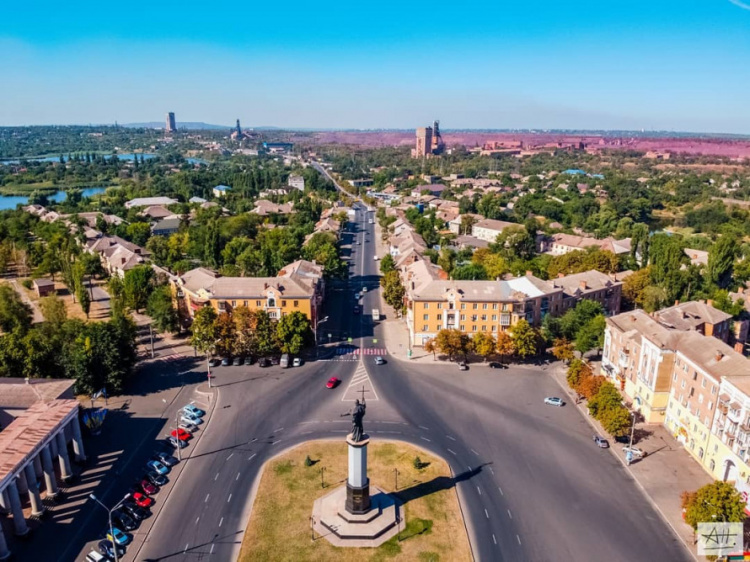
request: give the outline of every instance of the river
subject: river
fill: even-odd
[[[27,205],[29,197],[23,196],[0,196],[0,210],[4,210],[15,209],[17,205]],[[94,187],[90,188],[86,188],[81,190],[83,197],[89,197],[103,192],[108,188],[104,187]],[[47,196],[49,201],[59,203],[65,200],[67,196],[66,192],[61,190]]]
[[[52,162],[56,162],[59,161],[60,156],[45,156],[41,157],[28,157],[23,159],[27,161]],[[209,163],[204,160],[196,158],[184,158],[190,165],[201,164],[206,165]],[[120,160],[133,161],[136,155],[133,153],[124,153],[117,155]],[[147,160],[156,157],[158,154],[148,153],[138,153],[139,158]],[[19,164],[21,159],[4,159],[0,161],[0,165],[5,164]],[[68,158],[67,155],[63,155],[63,159],[65,162]],[[104,154],[108,157],[112,154]]]

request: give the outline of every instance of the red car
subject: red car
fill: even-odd
[[[188,441],[192,436],[190,433],[185,430],[181,428],[176,429],[178,430],[173,430],[171,433],[172,437],[175,437],[182,441]]]
[[[326,388],[331,389],[335,388],[341,381],[337,378],[336,377],[332,377],[327,381],[326,386]]]
[[[139,492],[135,492],[132,496],[133,501],[140,507],[145,508],[149,508],[153,503],[153,499],[146,495]]]
[[[152,495],[158,493],[158,488],[153,484],[146,479],[142,479],[140,482],[140,486],[144,493],[148,495]]]

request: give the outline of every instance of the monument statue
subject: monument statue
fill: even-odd
[[[355,442],[362,442],[364,434],[363,423],[363,417],[365,416],[366,404],[363,396],[362,403],[357,398],[355,401],[355,405],[352,412],[352,424],[351,439]]]

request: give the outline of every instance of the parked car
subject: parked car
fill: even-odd
[[[258,360],[258,363],[259,367],[264,368],[268,367],[272,364],[270,362],[267,358],[263,357]]]
[[[279,365],[280,363],[280,358],[277,356],[272,356],[269,358],[272,365]]]
[[[160,487],[165,485],[168,481],[168,478],[164,475],[158,473],[151,470],[146,472],[146,478],[152,483]]]
[[[193,404],[188,404],[182,407],[183,412],[188,412],[195,416],[199,417],[203,417],[205,415],[205,411],[204,411],[197,407]]]
[[[221,365],[221,360],[217,358],[213,358],[209,360],[209,365],[212,367],[217,367]]]
[[[246,356],[244,360],[244,365],[248,365],[249,366],[254,364],[255,360],[256,359],[252,356]]]
[[[301,358],[299,357],[295,357],[293,360],[293,367],[300,367],[302,364],[303,363]]]
[[[132,499],[135,504],[139,507],[144,508],[149,508],[153,503],[153,499],[146,495],[140,492],[136,492],[132,494]]]
[[[558,407],[564,406],[565,403],[561,398],[557,397],[547,397],[543,400],[545,404],[555,406],[560,406]]]
[[[327,381],[326,386],[326,388],[331,389],[335,388],[340,383],[340,379],[336,377],[332,377]]]
[[[461,362],[460,364],[459,362],[459,370],[463,371],[467,371],[469,369],[467,364],[465,362]]]
[[[117,510],[112,513],[113,523],[125,531],[131,531],[137,529],[137,524],[127,513]]]
[[[243,363],[243,359],[240,357],[236,357],[233,361],[233,366],[241,366]]]
[[[374,258],[375,262],[376,261],[379,259],[377,255],[375,255]]]
[[[125,546],[130,542],[131,538],[125,533],[117,527],[113,526],[111,531],[108,529],[106,533],[106,538],[111,541],[120,546]]]
[[[115,550],[116,548],[118,558],[125,555],[125,548],[122,546],[116,546],[109,540],[105,539],[100,541],[97,545],[100,554],[113,559],[115,556]]]
[[[356,292],[354,295],[355,300],[359,300],[361,296],[359,292]]]
[[[609,444],[607,440],[597,435],[593,435],[593,440],[599,448],[609,448]]]
[[[188,446],[188,443],[185,441],[177,439],[171,436],[169,436],[166,440],[167,445],[169,445],[176,449],[177,448],[182,449]]]
[[[201,425],[203,422],[202,418],[194,415],[189,412],[182,412],[182,415],[179,421],[191,423],[195,425]]]
[[[152,459],[157,460],[170,467],[175,466],[180,461],[168,452],[161,451],[156,453],[155,453]]]
[[[110,562],[111,558],[105,555],[99,553],[94,550],[92,550],[86,555],[85,562]]]
[[[629,445],[630,443],[630,437],[626,435],[622,436],[616,436],[615,435],[614,440],[618,443]]]
[[[195,433],[198,429],[198,426],[192,423],[186,422],[181,422],[178,426],[178,428],[180,428],[191,433]]]
[[[490,364],[489,362],[489,367],[495,369],[502,369],[507,367],[505,364],[497,362],[491,362]]]
[[[629,451],[633,456],[635,458],[644,458],[647,454],[646,452],[641,449],[637,447],[636,447],[627,446],[623,447],[623,452],[627,454]]]
[[[135,520],[140,521],[144,520],[149,516],[150,512],[146,509],[142,507],[130,502],[126,502],[122,506],[124,510],[128,512]]]
[[[170,435],[184,441],[188,441],[192,436],[191,434],[183,429],[179,429],[173,430],[171,431]]]
[[[283,368],[287,368],[291,366],[291,362],[289,354],[285,353],[281,355],[280,362],[280,366]]]
[[[367,286],[363,286],[361,291],[362,293],[366,293],[368,291]]]
[[[169,467],[168,467],[159,461],[154,460],[146,462],[147,469],[152,470],[158,474],[163,475],[168,474],[170,471]]]
[[[375,364],[377,365],[381,365],[385,364],[385,362],[384,358],[380,356],[376,356],[375,359]]]
[[[225,358],[222,358],[221,363],[222,366],[227,366],[231,365],[231,358],[227,357],[223,357]]]
[[[149,496],[158,493],[158,487],[151,482],[151,481],[144,477],[139,483],[139,486],[142,491]]]

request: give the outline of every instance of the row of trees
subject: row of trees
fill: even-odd
[[[524,359],[538,354],[542,345],[542,339],[540,331],[535,329],[525,320],[521,320],[507,331],[498,332],[496,336],[488,332],[477,332],[471,336],[456,329],[444,329],[439,331],[435,338],[424,343],[424,350],[434,355],[438,352],[448,356],[451,361],[456,357],[462,357],[466,359],[471,352],[481,356],[486,360],[493,356],[500,356],[503,360],[509,357],[514,356]]]
[[[313,343],[313,334],[310,321],[303,313],[296,311],[286,315],[277,321],[273,319],[263,310],[251,310],[246,307],[238,307],[229,312],[217,313],[213,307],[204,307],[197,312],[192,324],[191,344],[200,352],[223,357],[240,356],[265,356],[279,352],[297,355],[307,346]]]
[[[622,403],[622,396],[615,386],[603,376],[594,374],[589,364],[579,359],[572,359],[567,372],[567,381],[570,387],[587,400],[590,414],[599,421],[607,432],[614,436],[625,436],[631,431],[632,419],[628,410]]]

